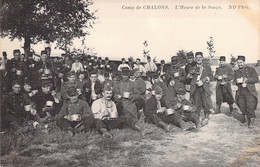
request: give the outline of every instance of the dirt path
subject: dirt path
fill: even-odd
[[[259,125],[260,121],[255,123],[259,126],[252,129],[240,126],[240,122],[235,119],[224,114],[220,114],[216,115],[212,115],[209,124],[203,127],[197,132],[169,134],[163,140],[157,141],[142,141],[146,143],[150,142],[150,143],[156,149],[145,156],[151,160],[151,166],[160,166],[164,167],[171,166],[215,166],[233,166],[235,165],[240,166],[240,160],[245,164],[242,166],[248,166],[247,162],[253,166],[260,163],[259,133],[260,129]]]

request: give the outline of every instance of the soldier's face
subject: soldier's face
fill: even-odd
[[[237,60],[237,64],[240,69],[244,67],[245,63],[243,60]]]
[[[21,89],[21,85],[17,84],[12,86],[13,91],[17,94],[20,93]]]
[[[122,78],[123,82],[124,81],[128,80],[128,76],[123,75]]]
[[[47,58],[47,54],[43,54],[41,55],[41,59],[44,63],[45,62]]]
[[[92,74],[90,77],[91,82],[94,83],[97,81],[97,75],[96,74]]]
[[[141,75],[142,74],[138,71],[137,70],[134,74],[136,78],[140,77]]]
[[[136,64],[139,65],[140,63],[140,61],[138,60],[136,60]]]
[[[192,63],[193,62],[193,58],[188,58],[187,61],[187,63]]]
[[[220,61],[220,65],[223,66],[224,66],[226,62],[224,61]]]
[[[196,62],[199,64],[203,63],[202,62],[203,57],[201,55],[197,55],[196,58]]]
[[[74,103],[78,101],[78,95],[73,95],[75,96],[68,96],[70,100],[71,103]]]
[[[14,59],[17,60],[20,58],[20,53],[16,53],[18,52],[14,53]]]
[[[74,82],[76,80],[76,76],[74,75],[72,75],[68,77],[68,81],[70,82]]]
[[[112,91],[104,91],[103,96],[104,96],[106,100],[111,100],[112,96]]]
[[[42,88],[42,92],[46,94],[48,94],[51,90],[51,86],[45,86],[43,87]]]
[[[24,88],[26,92],[30,92],[32,88],[30,85],[26,84],[25,83]]]
[[[82,79],[80,80],[84,79],[85,75],[84,77],[84,74],[80,74],[79,77],[79,79]]]
[[[162,94],[155,94],[155,96],[157,100],[157,101],[161,100],[162,96]]]

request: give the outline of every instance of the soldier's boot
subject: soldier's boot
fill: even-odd
[[[231,115],[233,113],[234,107],[233,109],[233,104],[229,104],[229,107],[230,111],[226,113],[228,114],[226,115]]]
[[[217,106],[215,114],[217,114],[221,113],[221,104],[217,104]]]
[[[243,118],[241,122],[240,126],[248,126],[248,122],[246,117],[247,116],[243,115]]]
[[[113,138],[113,135],[109,132],[106,130],[108,129],[102,128],[100,130],[102,134],[103,137],[106,138]]]
[[[194,125],[188,122],[183,121],[183,119],[179,119],[178,122],[180,124],[181,128],[182,131],[186,131],[192,129],[196,128],[195,127]]]
[[[248,128],[254,128],[255,124],[255,118],[248,118]]]
[[[170,132],[171,130],[171,126],[167,124],[162,121],[160,121],[159,124],[159,126],[163,128],[166,132]]]

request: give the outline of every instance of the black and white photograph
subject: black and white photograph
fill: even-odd
[[[260,109],[259,105],[260,81],[260,0],[109,0],[0,0],[0,145],[0,167],[62,166],[125,167],[260,167]]]

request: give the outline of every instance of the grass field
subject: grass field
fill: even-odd
[[[1,166],[95,166],[99,167],[108,166],[159,166],[163,167],[180,166],[188,166],[186,167],[200,166],[259,166],[260,162],[260,135],[259,107],[257,111],[257,127],[250,129],[240,126],[239,120],[241,116],[238,109],[231,115],[226,115],[227,105],[223,105],[222,109],[223,113],[216,115],[211,115],[209,124],[197,130],[183,132],[173,126],[173,132],[166,133],[153,125],[144,123],[142,117],[137,124],[149,133],[143,136],[139,133],[129,129],[115,130],[112,131],[114,139],[105,139],[95,132],[77,134],[72,137],[67,133],[54,129],[48,134],[40,132],[34,134],[10,136],[8,141],[2,140],[9,134],[1,134],[1,139],[2,149],[12,147],[13,151],[8,154],[1,156],[0,160]],[[212,97],[213,103],[215,99],[214,93]],[[258,92],[260,88],[257,84]],[[15,145],[13,141],[17,141]]]

